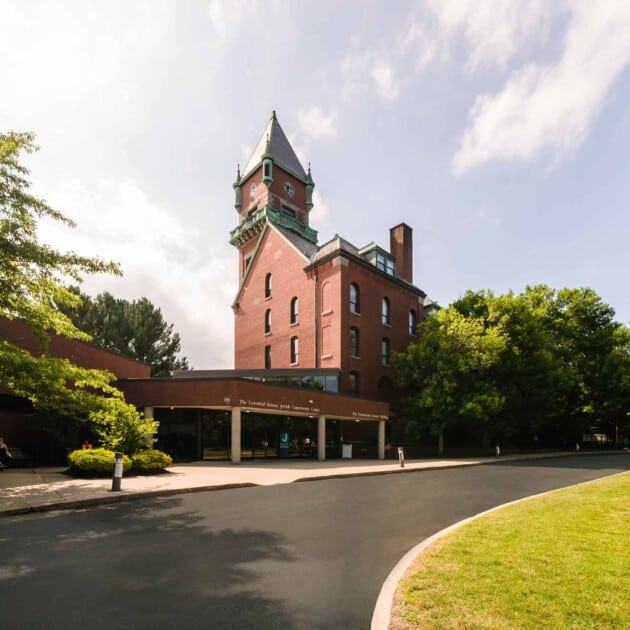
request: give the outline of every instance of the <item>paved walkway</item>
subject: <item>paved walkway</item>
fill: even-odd
[[[111,479],[77,479],[64,475],[65,468],[40,468],[8,469],[0,473],[0,516],[4,516],[30,512],[81,507],[147,497],[257,485],[271,485],[329,478],[381,474],[398,474],[416,471],[489,464],[500,461],[552,457],[573,453],[555,453],[504,456],[498,458],[438,459],[407,460],[403,471],[397,461],[353,460],[341,460],[321,462],[311,460],[269,461],[243,461],[239,466],[227,462],[200,462],[170,466],[167,473],[150,476],[132,476],[123,478],[121,492],[111,492]]]

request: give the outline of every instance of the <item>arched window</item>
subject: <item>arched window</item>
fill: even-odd
[[[351,327],[349,337],[349,344],[350,356],[355,357],[360,357],[360,334],[359,330],[355,327]]]
[[[298,297],[293,297],[290,304],[290,323],[295,325],[298,321],[299,305]]]
[[[298,336],[293,336],[290,341],[290,364],[297,364],[299,361],[299,345]]]
[[[409,311],[408,325],[409,327],[409,334],[413,336],[414,335],[416,334],[416,324],[417,326],[416,317],[416,313],[413,309]]]
[[[265,369],[271,369],[271,348],[270,344],[265,346],[265,350],[264,363]]]
[[[271,309],[267,309],[265,312],[264,329],[265,334],[267,334],[271,333]]]
[[[349,289],[349,300],[350,312],[355,313],[360,313],[360,293],[358,285],[355,283],[351,283]]]
[[[351,371],[349,374],[349,390],[351,395],[360,395],[360,378],[359,373],[355,371]]]
[[[383,297],[382,302],[382,324],[386,325],[390,325],[390,312],[391,308],[390,307],[390,301],[388,297]]]
[[[268,273],[265,278],[265,298],[269,298],[271,297],[272,289],[272,274]]]
[[[381,361],[382,365],[390,365],[390,341],[387,337],[382,339],[381,354]]]

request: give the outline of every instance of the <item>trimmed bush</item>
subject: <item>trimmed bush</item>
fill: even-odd
[[[112,476],[115,463],[115,452],[102,448],[95,448],[93,449],[86,449],[76,450],[68,454],[68,460],[70,467],[70,471],[74,474],[88,476]],[[130,471],[132,464],[132,460],[128,456],[124,455],[123,460],[123,472]]]
[[[136,453],[132,457],[133,468],[141,473],[148,473],[161,471],[172,464],[172,458],[167,454],[158,450],[144,450]]]

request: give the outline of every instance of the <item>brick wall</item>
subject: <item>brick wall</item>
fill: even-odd
[[[307,261],[274,227],[268,226],[262,236],[263,241],[251,268],[235,309],[235,369],[264,368],[264,349],[267,344],[271,346],[273,368],[291,368],[290,353],[290,339],[296,335],[299,340],[299,361],[294,367],[314,367],[314,282],[302,271]],[[292,297],[297,297],[299,301],[298,324],[290,324],[290,305]],[[265,278],[268,273],[272,273],[272,290],[270,298],[265,298]],[[266,335],[264,331],[265,313],[266,309],[271,309],[271,333]]]
[[[94,345],[71,339],[51,333],[49,337],[49,352],[51,356],[69,359],[73,363],[81,367],[93,369],[102,369],[110,371],[118,378],[147,378],[150,374],[150,366],[109,351],[101,349]],[[39,343],[28,324],[18,320],[10,320],[0,316],[0,339],[22,348],[34,355],[41,354]]]

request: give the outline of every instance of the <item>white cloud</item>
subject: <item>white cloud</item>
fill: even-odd
[[[589,127],[601,109],[613,84],[621,72],[630,62],[630,5],[625,0],[596,3],[585,0],[574,4],[560,59],[554,64],[543,66],[531,64],[513,73],[502,90],[497,93],[478,96],[469,116],[469,126],[462,137],[459,149],[454,157],[455,173],[463,173],[474,166],[493,160],[529,160],[544,149],[553,149],[558,156],[576,148],[587,134]]]
[[[391,64],[383,62],[379,62],[372,68],[372,78],[376,86],[377,92],[381,97],[387,100],[394,100],[398,97],[400,90],[394,79],[394,72]]]
[[[337,116],[335,112],[325,114],[321,108],[317,106],[312,106],[301,109],[298,113],[298,122],[301,132],[309,138],[314,139],[325,137],[332,137],[336,136],[337,132],[336,124]]]
[[[215,42],[220,45],[224,44],[234,33],[237,28],[244,20],[246,16],[257,12],[258,4],[251,0],[210,0],[207,9],[207,13],[212,27],[216,36]]]
[[[178,220],[176,210],[155,202],[133,181],[102,181],[88,189],[77,181],[63,180],[56,189],[45,192],[51,206],[63,208],[65,213],[78,224],[73,231],[60,224],[46,221],[40,224],[40,238],[62,250],[71,250],[84,255],[96,255],[119,262],[124,274],[122,279],[106,276],[88,277],[83,289],[92,295],[106,290],[119,297],[132,300],[145,296],[161,309],[167,321],[173,323],[182,340],[182,353],[187,356],[194,367],[232,367],[232,337],[233,321],[230,307],[236,283],[236,264],[229,255],[208,251],[204,236],[187,228]]]
[[[309,215],[309,224],[319,230],[324,229],[328,226],[329,206],[325,198],[321,195],[316,188],[313,193],[313,207]]]
[[[475,211],[474,216],[479,222],[484,223],[490,225],[500,225],[502,221],[501,217],[497,216],[491,212],[487,205],[488,204],[481,204]]]
[[[474,68],[480,65],[504,65],[512,58],[523,43],[533,37],[538,39],[546,35],[545,22],[554,10],[562,6],[557,3],[550,3],[546,0],[430,0],[428,5],[438,23],[438,29],[434,36],[437,41],[432,46],[444,49],[463,35],[470,50],[468,61],[469,68]],[[427,29],[420,29],[419,34],[427,37]],[[422,41],[421,45],[426,49],[427,44]]]

